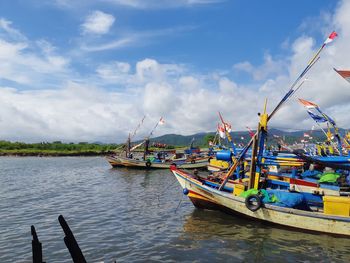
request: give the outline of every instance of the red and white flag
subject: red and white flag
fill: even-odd
[[[231,124],[227,123],[225,123],[225,127],[227,132],[231,132],[232,131],[232,127]]]
[[[334,40],[338,35],[334,30],[325,41],[324,44],[324,45],[328,44]]]
[[[318,105],[314,103],[298,98],[299,102],[305,107],[309,109],[318,108]]]
[[[254,137],[255,133],[252,129],[247,126],[246,127],[248,130],[250,137]]]
[[[158,123],[160,125],[164,125],[165,123],[165,119],[164,121],[163,117],[161,117]]]
[[[338,70],[334,68],[335,71],[342,77],[349,82],[350,82],[350,70]]]
[[[219,135],[222,139],[225,139],[226,137],[225,129],[224,125],[220,124],[218,124],[218,128],[217,128]]]

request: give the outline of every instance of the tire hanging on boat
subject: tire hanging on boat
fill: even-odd
[[[262,201],[260,196],[256,194],[252,194],[254,195],[249,195],[245,200],[245,204],[248,209],[253,212],[254,212],[261,208],[262,204]]]
[[[146,162],[146,166],[147,168],[151,167],[152,164],[151,164],[150,160],[147,160]]]

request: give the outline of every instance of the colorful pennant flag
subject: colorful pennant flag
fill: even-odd
[[[334,30],[325,41],[324,43],[325,45],[333,41],[338,35]]]
[[[349,82],[350,82],[350,70],[338,70],[334,68],[335,71],[342,77]]]
[[[327,119],[325,117],[315,114],[308,110],[307,109],[307,113],[311,116],[310,117],[316,121],[317,122],[327,122]]]
[[[318,105],[314,103],[298,98],[299,102],[305,107],[309,109],[319,108],[318,107]]]

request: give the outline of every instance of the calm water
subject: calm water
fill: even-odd
[[[182,193],[181,189],[169,171],[165,170],[150,171],[119,169],[111,169],[104,158],[10,158],[0,158],[0,262],[31,262],[31,244],[30,225],[34,224],[43,247],[44,260],[48,262],[70,262],[69,253],[63,242],[64,235],[57,220],[59,214],[64,215],[70,226],[88,262],[104,261],[109,262],[172,262],[176,261],[199,262],[229,261],[237,262],[350,262],[350,239],[330,237],[326,235],[316,235],[280,229],[237,218],[218,212],[197,210]]]

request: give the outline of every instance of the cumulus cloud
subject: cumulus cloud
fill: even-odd
[[[70,60],[67,58],[60,55],[56,54],[54,46],[45,40],[39,40],[36,42],[30,42],[19,30],[12,28],[12,22],[4,19],[0,19],[0,26],[3,30],[2,34],[0,34],[0,57],[1,61],[0,70],[0,79],[15,82],[15,83],[28,85],[33,87],[44,80],[51,84],[54,78],[59,82],[63,75],[67,73]]]
[[[287,62],[283,60],[274,60],[272,56],[269,54],[265,54],[264,58],[264,62],[261,66],[254,67],[250,62],[246,61],[235,64],[233,67],[234,70],[243,71],[247,73],[251,74],[255,81],[256,80],[263,80],[269,77],[278,75],[283,73],[287,65]]]
[[[114,141],[119,137],[125,137],[127,133],[127,129],[125,129],[125,124],[134,125],[133,119],[137,119],[139,113],[128,101],[125,95],[121,95],[115,92],[109,92],[92,86],[70,83],[61,89],[55,90],[25,91],[21,91],[11,88],[1,87],[0,92],[1,101],[0,132],[1,139],[36,141],[48,140],[85,141],[97,140],[106,141]]]
[[[114,23],[115,22],[115,18],[113,15],[105,13],[101,11],[98,10],[93,12],[87,16],[85,21],[81,26],[83,30],[84,33],[93,34],[99,34],[99,35],[108,33],[111,27]]]
[[[247,61],[236,64],[233,69],[252,75],[252,81],[242,83],[228,74],[201,73],[181,64],[163,62],[153,58],[143,58],[132,63],[128,61],[113,61],[97,65],[93,74],[81,78],[80,82],[68,81],[58,89],[25,90],[1,84],[0,93],[0,136],[4,139],[20,140],[113,141],[121,142],[136,125],[143,115],[147,115],[140,137],[147,134],[154,126],[162,115],[165,119],[167,124],[158,128],[155,135],[168,133],[191,134],[196,132],[213,131],[218,121],[217,111],[222,112],[226,120],[232,123],[233,130],[244,130],[245,126],[256,127],[258,119],[257,114],[262,109],[265,98],[268,98],[269,113],[286,92],[289,86],[301,72],[326,36],[334,29],[339,33],[339,37],[331,45],[327,46],[318,62],[308,75],[309,80],[295,96],[274,117],[271,122],[271,127],[297,129],[311,129],[312,123],[302,107],[295,100],[296,96],[315,102],[342,127],[349,127],[350,117],[346,114],[349,110],[350,88],[349,84],[332,70],[332,66],[341,69],[350,68],[350,53],[346,52],[350,41],[350,22],[349,18],[350,6],[349,1],[342,1],[330,18],[324,22],[317,39],[305,33],[296,39],[289,39],[290,52],[284,60],[266,53],[260,66]],[[5,63],[0,64],[0,77],[17,82],[32,83],[34,77],[45,83],[46,72],[53,72],[55,76],[61,71],[69,70],[69,59],[59,55],[56,48],[44,40],[34,42],[40,53],[32,53],[33,42],[22,40],[12,41],[0,37],[0,58]],[[321,34],[325,37],[320,39]]]

